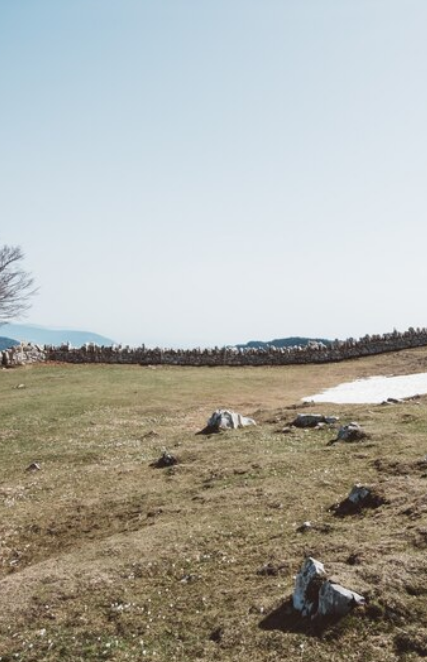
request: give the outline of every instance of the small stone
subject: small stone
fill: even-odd
[[[386,502],[385,496],[380,489],[374,486],[370,487],[357,483],[352,488],[347,498],[338,504],[334,505],[332,508],[336,516],[343,516],[360,513],[364,508],[377,508]]]
[[[371,492],[369,488],[360,484],[353,485],[353,487],[348,497],[348,500],[355,505],[358,505],[368,498]]]
[[[335,441],[345,441],[349,442],[358,441],[363,439],[367,437],[367,434],[365,432],[357,422],[352,422],[347,425],[343,426],[339,429],[337,437]]]
[[[142,440],[147,440],[157,438],[160,436],[155,430],[151,430],[142,436]]]
[[[310,521],[305,521],[297,528],[297,532],[299,532],[303,533],[308,531],[312,529],[313,527]]]
[[[177,464],[178,462],[177,458],[173,455],[167,451],[163,451],[163,452],[160,458],[151,465],[157,468],[164,468],[171,467]]]
[[[26,471],[32,472],[41,470],[41,466],[36,462],[32,462],[26,469]]]
[[[210,641],[212,641],[218,644],[221,640],[224,632],[222,627],[218,627],[214,630],[213,630],[209,637]]]

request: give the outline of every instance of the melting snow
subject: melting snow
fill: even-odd
[[[379,376],[375,376],[341,384],[335,387],[325,390],[321,393],[303,398],[304,402],[319,402],[356,404],[371,403],[381,403],[389,398],[393,398],[397,399],[410,397],[427,393],[427,373],[420,373],[410,375],[389,377]]]

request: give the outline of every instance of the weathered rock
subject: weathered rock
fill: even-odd
[[[397,398],[390,397],[381,404],[387,405],[388,404],[399,404],[405,401],[402,400]]]
[[[26,471],[30,472],[39,471],[41,470],[41,466],[37,462],[33,462],[28,466],[26,467]]]
[[[292,599],[294,609],[300,612],[304,616],[312,616],[317,612],[318,606],[318,598],[320,589],[323,583],[326,579],[326,573],[323,564],[310,557],[305,560],[300,572],[296,576],[294,593]]]
[[[335,441],[345,441],[349,442],[358,441],[366,438],[367,434],[366,433],[357,422],[352,422],[347,425],[340,427],[337,437]]]
[[[178,462],[177,458],[173,455],[167,451],[163,451],[161,456],[158,460],[151,464],[153,466],[157,468],[162,468],[171,467],[177,464]]]
[[[305,521],[298,527],[296,528],[297,532],[304,533],[312,529],[313,527],[312,523],[309,521]]]
[[[200,432],[206,434],[219,432],[225,430],[235,429],[252,425],[256,425],[256,422],[251,418],[245,417],[240,414],[230,410],[218,409],[212,414],[207,423],[207,426]]]
[[[337,584],[333,583],[328,580],[323,583],[320,589],[318,599],[318,610],[317,615],[325,617],[332,616],[344,616],[352,610],[356,606],[360,606],[365,604],[365,599],[360,595]]]
[[[337,617],[346,615],[353,607],[365,604],[364,597],[333,582],[328,579],[322,563],[312,558],[307,558],[296,578],[292,601],[294,609],[300,612],[302,616],[314,618]]]
[[[353,486],[347,498],[332,508],[335,514],[339,516],[358,513],[367,508],[376,508],[385,503],[385,498],[379,489],[373,486],[368,487],[358,483]]]
[[[291,424],[296,427],[303,428],[312,428],[317,426],[322,423],[331,425],[335,423],[339,420],[338,417],[330,416],[326,416],[319,414],[297,414],[297,416]]]

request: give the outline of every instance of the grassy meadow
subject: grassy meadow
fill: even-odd
[[[427,657],[427,396],[392,405],[302,405],[301,398],[354,378],[427,371],[427,348],[321,366],[292,366],[272,368],[175,368],[171,367],[43,365],[0,371],[0,599],[0,661],[36,662],[113,660],[273,662],[410,661]],[[321,628],[296,617],[289,607],[295,576],[307,554],[323,562],[330,577],[366,596],[367,606]],[[335,429],[281,431],[302,411],[340,416],[340,423],[359,422],[370,436],[361,442],[328,444],[337,434]],[[338,518],[330,508],[345,498],[356,482],[378,486],[385,498],[383,506]],[[197,435],[215,408],[230,408],[256,419],[258,426],[210,436]],[[177,457],[178,465],[161,469],[152,466],[165,448]],[[35,462],[41,469],[27,469]],[[300,528],[308,520],[312,527]]]

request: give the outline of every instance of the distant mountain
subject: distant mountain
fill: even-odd
[[[332,341],[327,339],[319,338],[295,337],[286,337],[288,338],[275,339],[267,342],[261,341],[249,341],[248,343],[236,345],[237,348],[252,348],[257,349],[262,348],[266,348],[270,346],[274,346],[279,348],[283,347],[300,346],[305,346],[311,343],[322,343],[325,345],[330,345]]]
[[[0,327],[0,331],[15,338],[20,342],[32,342],[41,345],[49,345],[58,346],[69,342],[73,347],[80,347],[86,343],[93,343],[100,346],[110,346],[116,343],[114,340],[92,332],[73,330],[51,329],[45,327],[27,324],[18,324],[10,323]]]
[[[19,344],[20,343],[16,340],[6,337],[0,337],[0,351],[7,349]]]

